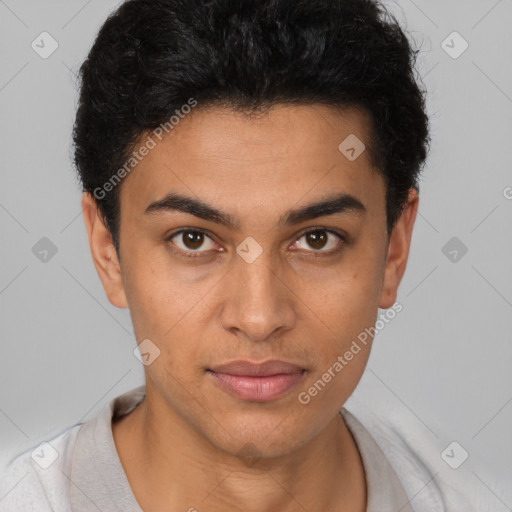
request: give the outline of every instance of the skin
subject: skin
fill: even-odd
[[[346,352],[362,330],[375,324],[379,308],[388,308],[395,304],[398,286],[405,271],[419,198],[412,188],[403,212],[388,240],[386,228],[384,179],[371,167],[368,149],[351,162],[337,148],[352,133],[371,147],[370,120],[365,113],[353,109],[341,112],[325,106],[278,106],[266,114],[251,118],[224,108],[197,108],[157,144],[121,185],[120,261],[92,196],[84,194],[82,203],[92,257],[110,302],[119,309],[129,307],[138,344],[149,337],[161,353],[145,370],[146,398],[133,412],[112,425],[115,444],[137,501],[144,510],[271,511],[365,511],[367,498],[364,470],[358,449],[339,411],[362,377],[370,352],[372,339],[306,406],[297,399],[300,392],[307,390]],[[298,364],[307,371],[299,385],[278,399],[265,403],[238,399],[224,392],[206,371],[210,366],[239,359],[256,361],[279,359]],[[241,225],[237,231],[177,210],[144,214],[148,205],[171,191],[199,199],[232,216]],[[349,211],[283,227],[277,223],[286,212],[320,200],[335,192],[353,195],[367,207],[364,213]],[[264,251],[253,263],[247,263],[235,250],[250,235]],[[203,244],[191,244],[181,235],[166,241],[169,236],[183,228],[207,231]],[[304,232],[316,227],[329,239],[316,245]],[[348,236],[346,243],[324,229],[338,230]],[[204,256],[189,259],[184,254],[200,250]]]

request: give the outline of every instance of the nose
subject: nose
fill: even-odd
[[[222,302],[221,323],[225,329],[252,342],[259,342],[272,339],[282,332],[294,327],[296,320],[296,298],[286,278],[284,267],[278,262],[279,258],[275,257],[268,251],[264,251],[257,259],[249,263],[237,255],[232,269],[226,277],[226,283],[222,289]]]

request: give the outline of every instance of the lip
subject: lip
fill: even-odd
[[[242,360],[238,360],[227,363],[214,366],[208,369],[214,372],[239,376],[260,377],[273,376],[273,375],[297,373],[302,372],[304,369],[297,365],[287,362],[279,360],[269,360],[261,362],[254,362]]]
[[[225,391],[237,398],[248,401],[263,402],[275,400],[286,394],[301,381],[306,370],[294,364],[277,360],[271,360],[259,363],[239,360],[216,366],[208,369],[209,373],[220,386]]]

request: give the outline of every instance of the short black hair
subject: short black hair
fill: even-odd
[[[370,113],[372,125],[372,160],[386,182],[386,221],[389,236],[405,205],[409,188],[419,190],[418,177],[429,149],[429,124],[425,106],[425,91],[420,86],[415,67],[418,50],[413,48],[396,19],[383,5],[373,0],[186,0],[127,0],[111,14],[100,29],[88,56],[80,68],[80,95],[73,132],[74,160],[84,190],[93,194],[119,256],[119,188],[111,179],[124,165],[125,173],[118,173],[117,180],[126,174],[126,165],[135,146],[148,131],[156,129],[194,100],[198,106],[221,106],[253,114],[279,104],[321,104],[341,109],[355,107]]]

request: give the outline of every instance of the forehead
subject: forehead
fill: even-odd
[[[276,214],[286,205],[300,204],[302,197],[306,201],[337,191],[353,194],[383,207],[384,186],[382,178],[371,165],[370,150],[372,143],[370,116],[355,109],[340,111],[322,105],[300,106],[275,106],[268,112],[251,116],[225,108],[196,108],[193,112],[181,119],[171,132],[158,139],[150,131],[141,138],[142,146],[149,136],[156,143],[125,180],[121,189],[121,208],[133,214],[142,214],[149,204],[172,192],[197,197],[217,205],[224,205],[223,210],[242,214],[245,209],[250,209],[255,217],[262,212],[261,207],[272,205]]]

